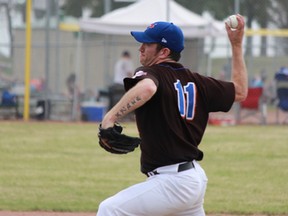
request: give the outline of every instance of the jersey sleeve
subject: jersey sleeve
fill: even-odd
[[[155,74],[151,68],[144,67],[140,67],[136,69],[133,77],[126,77],[124,80],[124,86],[126,91],[127,91],[131,88],[137,83],[141,80],[145,79],[146,78],[152,79],[156,86],[158,86],[159,82]]]
[[[224,81],[215,79],[210,77],[206,77],[208,78],[203,78],[205,83],[204,88],[204,93],[206,100],[209,113],[210,112],[217,112],[219,111],[228,112],[231,108],[235,100],[235,88],[233,83],[231,82]]]

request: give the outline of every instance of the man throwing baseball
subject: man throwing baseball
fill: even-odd
[[[140,143],[141,155],[141,170],[147,177],[146,181],[132,186],[103,201],[100,205],[97,216],[201,216],[205,215],[203,203],[207,182],[207,178],[205,172],[198,163],[203,159],[203,153],[198,147],[202,139],[207,124],[209,113],[219,111],[228,112],[235,101],[241,101],[245,99],[247,94],[247,74],[243,56],[242,43],[244,32],[244,19],[241,15],[237,15],[238,25],[236,29],[232,31],[226,23],[226,29],[232,48],[232,75],[231,82],[221,81],[192,72],[179,63],[180,54],[184,47],[184,37],[181,29],[172,23],[166,22],[156,22],[150,25],[144,32],[132,31],[131,35],[141,44],[139,48],[141,67],[136,69],[133,78],[124,78],[126,93],[122,98],[105,116],[99,128],[99,143],[105,149],[113,153],[127,153],[133,151]],[[122,128],[116,124],[117,120],[135,110],[137,125],[141,139],[129,137],[122,133]],[[121,143],[122,137],[126,144]],[[131,148],[126,148],[128,143]]]

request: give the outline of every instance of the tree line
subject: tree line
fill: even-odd
[[[239,4],[239,13],[245,16],[247,28],[252,28],[252,22],[256,21],[262,29],[268,28],[271,24],[280,29],[288,29],[288,0],[238,0]],[[99,17],[110,11],[127,6],[134,2],[128,1],[102,0],[64,0],[62,4],[59,4],[60,0],[49,0],[52,15],[56,14],[55,10],[59,9],[62,16],[72,16],[78,18],[80,18],[83,14],[84,9],[89,9],[91,12],[91,17]],[[176,0],[174,1],[195,13],[200,14],[204,12],[209,12],[215,19],[222,20],[226,18],[229,14],[234,14],[236,0]],[[261,41],[261,50],[260,52],[262,56],[267,56],[267,37],[262,36]],[[248,37],[246,45],[246,54],[252,54],[252,37]],[[39,16],[45,16],[45,11],[38,11]],[[283,47],[284,52],[288,55],[288,48]],[[288,39],[282,37],[283,43],[287,43]]]

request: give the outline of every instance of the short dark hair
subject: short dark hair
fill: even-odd
[[[171,50],[168,48],[170,51],[170,53],[168,57],[177,62],[179,61],[181,57],[181,53],[176,52]],[[166,47],[158,43],[157,44],[157,48],[156,48],[158,52],[162,49],[165,48],[166,48]]]
[[[124,52],[123,50],[122,56],[126,57],[130,57],[130,55],[129,51],[125,50]]]

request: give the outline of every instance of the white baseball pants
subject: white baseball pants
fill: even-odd
[[[204,201],[204,197],[208,180],[206,176],[205,172],[197,162],[193,161],[195,167],[185,171],[171,173],[171,172],[160,174],[149,177],[146,181],[130,187],[103,201],[100,205],[98,211],[97,216],[205,216],[203,205]],[[169,166],[167,166],[169,171]]]

